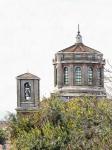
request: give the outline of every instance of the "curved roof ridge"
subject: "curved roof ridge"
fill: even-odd
[[[85,50],[85,49],[81,47],[83,46],[81,45],[79,46],[83,53]]]
[[[77,50],[78,45],[77,44],[73,45],[75,46],[72,51],[73,53],[76,48]]]
[[[96,53],[101,53],[101,52],[93,48],[88,47],[90,46],[83,45],[86,47],[92,50],[98,52]]]
[[[73,47],[77,45],[75,44],[71,46],[70,46],[59,51],[57,52],[62,52],[67,50],[68,49],[72,48]]]

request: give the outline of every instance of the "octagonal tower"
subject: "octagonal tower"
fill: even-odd
[[[54,88],[54,93],[57,93],[61,97],[66,100],[74,97],[87,96],[95,96],[99,98],[100,97],[106,97],[106,92],[104,86],[104,69],[105,61],[103,58],[103,54],[100,52],[83,44],[79,29],[78,28],[78,33],[76,37],[76,43],[73,45],[69,47],[59,51],[55,54],[55,57],[53,61],[54,69],[54,84],[55,90]]]

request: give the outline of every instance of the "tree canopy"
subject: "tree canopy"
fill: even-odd
[[[112,148],[112,101],[108,100],[98,100],[91,98],[86,98],[88,97],[74,99],[67,102],[65,102],[61,100],[57,97],[53,97],[46,99],[46,98],[42,101],[40,105],[40,109],[35,113],[33,113],[28,116],[14,115],[10,115],[9,120],[9,128],[11,140],[12,143],[15,147],[15,149],[20,150],[103,150],[101,149],[107,150],[105,149],[111,150]]]
[[[3,145],[5,144],[7,138],[6,131],[0,128],[0,144]]]

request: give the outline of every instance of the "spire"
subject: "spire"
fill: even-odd
[[[79,23],[78,25],[78,33],[76,37],[76,43],[82,43],[82,36],[80,34]]]
[[[79,23],[78,25],[78,36],[80,34]]]

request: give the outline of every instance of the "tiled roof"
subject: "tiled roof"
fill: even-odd
[[[16,77],[18,78],[16,79],[38,79],[39,81],[40,78],[30,73],[25,73]]]
[[[98,51],[85,45],[82,43],[76,43],[76,44],[64,49],[58,52],[75,52],[73,53],[82,52],[94,53],[98,53],[100,54],[102,53]]]

